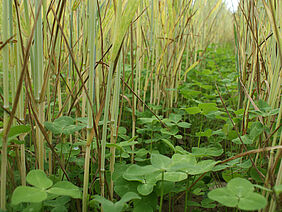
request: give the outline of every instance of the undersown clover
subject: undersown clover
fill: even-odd
[[[225,206],[230,207],[237,207],[238,209],[251,211],[262,209],[266,207],[267,203],[267,201],[265,197],[258,193],[254,192],[254,186],[252,183],[245,179],[241,178],[233,178],[233,179],[229,181],[226,187],[222,188],[218,188],[213,190],[208,193],[209,198],[218,202]]]
[[[91,207],[94,207],[96,202],[101,204],[101,208],[102,208],[104,212],[121,212],[126,207],[126,203],[132,201],[130,200],[134,200],[141,199],[141,197],[135,193],[133,192],[126,192],[128,193],[124,194],[120,200],[116,202],[115,203],[105,198],[98,195],[95,195],[94,199],[89,202],[91,203],[89,203]]]
[[[81,192],[79,188],[68,181],[59,181],[54,184],[52,180],[47,177],[45,173],[41,170],[31,170],[27,175],[26,179],[28,183],[33,186],[18,186],[14,191],[12,195],[11,201],[12,205],[17,205],[23,203],[41,203],[46,200],[50,195],[54,199],[60,196],[68,196],[72,198],[79,199],[82,197]]]
[[[281,96],[281,75],[282,53],[280,0],[238,1],[238,7],[229,8],[228,1],[216,0],[87,0],[54,1],[48,0],[0,0],[0,160],[1,164],[0,211],[28,212],[35,211],[61,212],[74,211],[132,212],[179,211],[228,211],[259,210],[263,212],[275,212],[281,210],[280,200],[282,171],[281,160],[281,119],[282,115]]]

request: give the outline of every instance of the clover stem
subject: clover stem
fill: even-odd
[[[200,146],[201,134],[203,125],[202,122],[203,124],[202,119],[200,119],[201,123],[200,128],[200,133],[199,131],[200,134],[198,140],[198,149]]]
[[[188,208],[188,202],[189,194],[188,190],[189,186],[189,174],[186,182],[185,200],[185,207],[184,211],[186,212]]]
[[[162,210],[163,201],[164,187],[164,171],[162,171],[162,177],[161,188],[161,192],[160,203],[159,212],[163,211]]]
[[[170,212],[171,204],[171,192],[169,192],[169,202],[168,211]]]
[[[151,154],[152,152],[152,144],[153,140],[152,142],[153,134],[153,129],[151,132],[151,137],[150,150]],[[152,125],[152,130],[153,128],[153,123]]]

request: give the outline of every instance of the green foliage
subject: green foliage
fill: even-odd
[[[228,183],[226,187],[222,188],[219,188],[209,192],[208,197],[213,200],[217,201],[222,204],[228,207],[238,207],[239,209],[246,210],[256,210],[263,209],[267,204],[267,200],[261,195],[255,192],[254,191],[254,187],[252,183],[242,178],[234,178]]]
[[[277,194],[281,193],[281,185],[275,186],[273,190],[262,186],[263,182],[249,159],[239,158],[222,164],[220,162],[239,153],[242,149],[240,140],[231,121],[227,115],[215,87],[216,82],[229,112],[235,125],[240,128],[246,112],[242,109],[237,109],[237,85],[233,54],[229,48],[209,46],[199,65],[192,68],[187,74],[187,80],[179,85],[179,89],[172,89],[167,91],[179,92],[179,99],[174,108],[165,108],[161,106],[149,105],[158,116],[161,122],[147,109],[136,111],[136,133],[134,137],[131,129],[132,123],[132,108],[124,106],[122,115],[115,142],[110,143],[108,135],[106,146],[106,160],[110,159],[112,155],[110,148],[115,148],[116,154],[114,170],[112,177],[114,188],[114,198],[110,200],[100,195],[100,180],[98,172],[99,167],[98,163],[91,163],[91,170],[90,175],[93,180],[89,191],[94,192],[89,195],[89,205],[94,210],[113,211],[154,212],[160,207],[160,198],[168,202],[177,197],[183,192],[187,193],[186,208],[192,207],[196,210],[204,210],[221,206],[234,207],[243,210],[258,210],[265,207],[267,200],[258,193],[254,192],[254,188]],[[48,178],[43,171],[33,170],[28,173],[26,180],[30,186],[19,186],[14,190],[11,200],[11,208],[16,211],[72,211],[75,203],[71,199],[81,199],[80,188],[67,181],[61,181],[62,172],[58,171]],[[52,144],[56,153],[64,160],[67,171],[72,182],[83,182],[84,152],[86,129],[88,117],[73,118],[73,115],[59,117],[51,122],[44,122],[45,128],[53,134]],[[256,110],[251,106],[248,119],[248,128],[240,137],[249,150],[253,149],[263,136],[272,132],[258,119],[259,115],[264,118],[269,117],[275,118],[278,112],[262,100],[255,103],[260,110]],[[28,148],[35,150],[36,146],[29,146],[27,141],[31,138],[31,127],[27,125],[20,125],[11,128],[8,138],[9,145],[26,143]],[[93,152],[91,160],[98,161],[98,156],[96,136],[91,145]],[[266,161],[258,157],[257,163],[262,165],[258,169],[266,176]],[[106,183],[110,185],[110,177],[108,162],[106,162]],[[131,76],[131,67],[125,63],[125,73],[127,78]],[[74,11],[79,11],[81,1],[75,1],[72,6]],[[126,22],[118,35],[123,36],[130,23]],[[121,40],[118,39],[112,56],[117,55]],[[213,186],[227,183],[227,187],[211,190]],[[14,157],[16,153],[11,147],[9,154]],[[252,179],[257,185],[243,179],[248,177]],[[132,95],[125,92],[124,96],[130,100]],[[19,173],[15,172],[15,179],[19,182]],[[28,160],[35,164],[34,159],[28,155]],[[98,122],[98,134],[102,123]],[[46,148],[46,156],[52,150]],[[112,132],[110,120],[108,129]],[[130,3],[129,8],[137,9]],[[27,134],[26,140],[20,139]],[[141,78],[146,79],[143,72]],[[3,135],[3,130],[0,134],[1,140]],[[134,163],[130,162],[134,155]],[[62,136],[65,142],[60,142]],[[131,17],[132,13],[125,13]],[[220,206],[213,201],[220,202]],[[77,183],[81,187],[83,183]]]
[[[21,203],[37,203],[41,203],[49,198],[48,202],[45,204],[48,206],[52,205],[54,208],[54,210],[59,210],[58,204],[51,204],[50,198],[53,199],[57,198],[55,201],[61,203],[63,203],[56,197],[64,196],[68,196],[74,198],[81,198],[81,192],[79,188],[71,183],[67,181],[60,181],[53,185],[53,181],[48,178],[45,173],[41,170],[33,170],[28,173],[26,178],[27,182],[35,187],[25,186],[18,186],[14,191],[11,200],[12,205],[17,205]],[[33,207],[33,205],[31,204],[27,207]]]
[[[133,192],[126,192],[128,193],[124,194],[120,200],[114,203],[113,202],[98,195],[95,195],[94,199],[90,201],[90,205],[94,206],[95,201],[96,202],[99,202],[102,206],[103,211],[108,212],[113,212],[111,211],[117,212],[121,212],[125,206],[126,203],[134,199],[141,199],[140,196]]]
[[[72,117],[66,116],[62,116],[52,122],[46,122],[44,123],[45,127],[49,130],[54,134],[59,134],[70,135],[77,131],[78,131],[86,127],[86,124],[80,123],[77,125],[73,124],[75,123],[75,121]]]
[[[12,126],[8,134],[7,139],[9,145],[12,142],[14,142],[18,144],[22,144],[23,142],[17,138],[18,136],[23,135],[24,135],[30,132],[31,128],[29,125],[20,125],[16,126]],[[1,132],[0,133],[0,147],[2,147],[2,141],[4,133],[3,131]]]

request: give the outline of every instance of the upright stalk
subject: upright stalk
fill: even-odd
[[[41,5],[39,5],[39,1],[36,1],[35,6],[36,10],[34,11],[38,11],[39,6],[40,8],[38,20],[36,24],[34,39],[34,48],[35,52],[34,56],[35,58],[33,82],[34,84],[34,93],[38,115],[38,116],[40,123],[44,123],[44,101],[40,100],[43,81],[44,68],[43,63],[43,42],[42,37],[43,39],[42,30],[42,18]],[[44,170],[44,143],[43,136],[40,130],[39,126],[37,126],[36,131],[36,138],[38,154],[38,163],[39,169]]]
[[[20,168],[21,182],[24,187],[26,184],[26,175],[25,156],[25,144],[21,144],[20,147]],[[22,58],[21,55],[22,51],[20,43],[17,43],[16,48],[16,74],[15,81],[18,82],[19,80],[21,69],[21,62]],[[17,111],[17,115],[22,122],[24,122],[24,96],[23,91],[20,95],[19,100]],[[16,26],[17,36],[17,40],[20,41],[20,34],[19,27],[19,23],[17,22]],[[19,138],[23,141],[24,141],[24,137],[22,136]]]
[[[134,90],[134,63],[133,46],[133,27],[131,23],[130,34],[130,44],[131,42],[130,48],[131,58],[130,56],[131,63],[132,87]],[[135,135],[136,127],[136,118],[135,114],[136,106],[136,98],[134,94],[132,97],[132,137],[136,136]],[[131,147],[132,151],[131,158],[131,162],[133,165],[134,161],[134,152],[133,154],[134,148],[134,143]],[[136,91],[135,89],[135,93],[137,93]],[[135,80],[136,82],[136,79]]]
[[[6,181],[7,159],[7,139],[6,135],[3,139],[2,143],[1,160],[1,208],[2,210],[6,210]],[[3,93],[4,103],[3,107],[8,110],[9,108],[9,56],[8,45],[7,45],[2,49],[3,67]],[[8,38],[8,18],[7,20],[8,14],[8,1],[2,1],[2,12],[3,16],[2,21],[2,38],[4,42],[9,39]],[[4,112],[3,126],[5,130],[6,129],[8,121],[8,113]]]
[[[94,108],[91,107],[94,105],[95,99],[95,92],[94,88],[95,76],[96,52],[95,37],[96,39],[96,22],[97,6],[97,2],[98,1],[94,0],[89,2],[89,10],[90,14],[89,19],[89,40],[90,62],[89,77],[88,84],[89,94],[91,102],[88,102],[88,115],[87,136],[87,140],[85,156],[84,174],[83,193],[82,207],[82,211],[85,212],[87,211],[87,198],[88,194],[89,174],[89,168],[90,156],[91,142],[92,142],[90,134],[91,134],[91,130],[93,127],[93,112]]]
[[[112,77],[115,67],[115,60],[118,53],[114,52],[115,48],[115,42],[119,42],[118,38],[119,39],[123,39],[119,37],[117,37],[117,31],[120,24],[119,22],[121,17],[122,5],[122,1],[118,1],[116,8],[115,20],[115,24],[113,34],[113,43],[114,49],[112,55],[110,68],[108,74],[107,81],[106,94],[104,115],[103,126],[102,136],[101,147],[101,169],[100,167],[101,175],[101,196],[104,196],[105,194],[104,190],[105,186],[105,155],[106,147],[107,131],[109,114],[111,94],[112,81]]]
[[[115,77],[115,86],[113,98],[112,110],[111,115],[112,113],[112,121],[113,123],[111,137],[111,144],[115,144],[117,140],[118,134],[117,129],[118,131],[118,123],[119,109],[120,83],[121,67],[121,63],[119,60],[118,64],[117,73]],[[115,147],[111,147],[110,152],[111,152],[110,165],[111,178],[110,191],[110,195],[111,199],[113,199],[114,187],[113,179],[112,179],[114,171],[115,159]]]
[[[161,186],[161,190],[160,203],[159,212],[162,212],[163,201],[164,191],[164,175],[165,171],[162,171],[162,177]]]

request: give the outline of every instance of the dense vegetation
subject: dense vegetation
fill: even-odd
[[[0,0],[1,7],[0,123],[1,171],[1,211],[98,211],[111,212],[132,211],[137,212],[166,211],[281,211],[282,171],[281,154],[282,144],[281,117],[282,113],[281,100],[282,28],[281,4],[279,0],[240,1],[238,10],[233,13],[228,10],[223,2],[219,0],[79,0],[16,0],[12,1]]]

